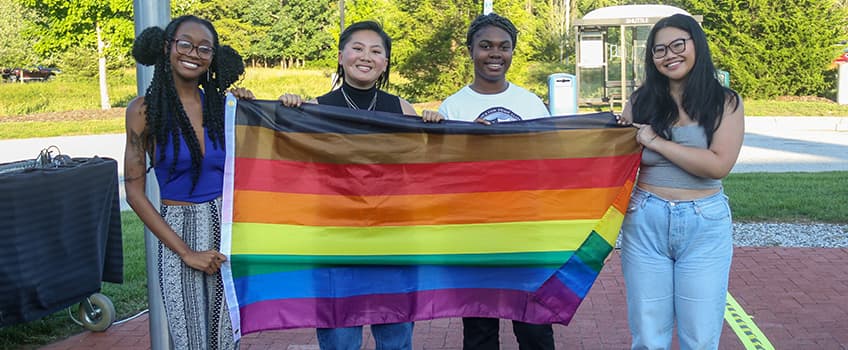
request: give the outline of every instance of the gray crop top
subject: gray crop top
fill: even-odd
[[[671,162],[663,156],[645,147],[642,154],[642,159],[638,182],[656,186],[690,189],[709,189],[721,187],[721,180],[699,177],[687,172]],[[683,126],[671,127],[672,141],[685,146],[707,149],[707,140],[703,127],[697,124]]]

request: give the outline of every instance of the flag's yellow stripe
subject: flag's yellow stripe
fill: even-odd
[[[567,220],[553,221],[459,225],[358,227],[326,227],[241,223],[232,223],[232,254],[332,255],[404,255],[437,254],[475,254],[570,251],[576,250],[598,224],[598,220]]]

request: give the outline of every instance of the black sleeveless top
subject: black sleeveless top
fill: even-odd
[[[362,110],[368,110],[373,100],[374,106],[373,110],[378,111],[396,113],[403,113],[399,97],[377,89],[376,86],[366,90],[357,89],[344,82],[341,87],[317,98],[318,104],[352,108],[345,97],[345,94],[355,106]],[[344,94],[341,90],[344,89]],[[376,101],[374,100],[376,94]]]

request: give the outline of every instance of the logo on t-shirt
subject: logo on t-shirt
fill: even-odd
[[[518,121],[523,120],[519,115],[507,108],[501,107],[493,107],[482,112],[477,118],[485,120],[491,123]]]

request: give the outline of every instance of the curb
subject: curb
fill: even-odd
[[[745,116],[745,126],[746,132],[761,130],[788,129],[802,131],[800,130],[813,131],[848,131],[848,117],[786,117],[782,116],[778,117],[772,116]]]

